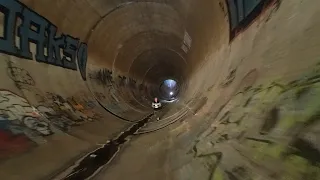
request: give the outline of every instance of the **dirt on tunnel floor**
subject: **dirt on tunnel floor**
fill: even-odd
[[[320,180],[320,34],[320,2],[313,0],[282,0],[262,1],[248,12],[249,4],[242,4],[244,13],[240,11],[239,5],[248,1],[238,0],[143,0],[139,1],[123,0],[90,0],[60,1],[40,0],[0,1],[0,53],[0,179],[9,180],[67,179],[63,172],[119,137],[125,142],[118,146],[116,155],[89,175],[87,179],[107,180]],[[152,113],[151,102],[160,76],[173,77],[182,82],[182,89],[177,102],[167,105],[159,121],[152,119],[138,128],[128,138],[121,135]],[[246,17],[233,28],[235,10]],[[232,3],[237,3],[237,9],[232,9]]]

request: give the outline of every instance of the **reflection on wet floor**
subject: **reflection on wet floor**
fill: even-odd
[[[108,142],[102,147],[89,154],[80,162],[78,166],[73,169],[74,170],[63,179],[67,180],[82,180],[87,179],[94,175],[95,172],[100,168],[112,160],[113,158],[120,149],[120,146],[129,140],[128,137],[133,135],[150,120],[152,115],[147,116],[147,117],[135,124],[126,131],[121,133],[121,135],[117,138]]]

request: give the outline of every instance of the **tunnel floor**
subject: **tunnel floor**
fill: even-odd
[[[120,149],[123,144],[128,141],[129,141],[130,136],[132,136],[142,127],[146,125],[150,120],[152,116],[151,114],[147,117],[135,124],[127,130],[121,133],[116,139],[108,141],[104,146],[90,153],[79,162],[76,166],[72,168],[72,172],[65,176],[64,178],[60,177],[59,179],[72,180],[87,179],[93,176],[98,170],[99,169],[103,168],[103,166],[112,160],[112,159]]]

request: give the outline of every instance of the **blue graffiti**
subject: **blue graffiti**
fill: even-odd
[[[0,0],[0,11],[4,16],[4,28],[3,38],[0,38],[0,52],[26,59],[33,60],[33,55],[30,51],[30,42],[35,43],[36,45],[35,60],[38,62],[57,66],[73,70],[79,70],[83,80],[86,80],[86,66],[88,55],[87,45],[79,41],[79,39],[63,34],[57,37],[57,27],[48,20],[30,9],[19,1],[13,0]],[[22,23],[18,27],[17,35],[15,30],[18,17]],[[15,45],[16,37],[19,36],[20,48]],[[64,50],[61,55],[60,49]],[[46,51],[48,55],[44,55]]]

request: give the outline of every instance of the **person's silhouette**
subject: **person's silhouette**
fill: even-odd
[[[154,110],[154,114],[157,118],[157,120],[160,120],[160,116],[159,116],[158,112],[162,106],[158,99],[159,98],[154,98],[154,101],[152,102],[152,106]]]

